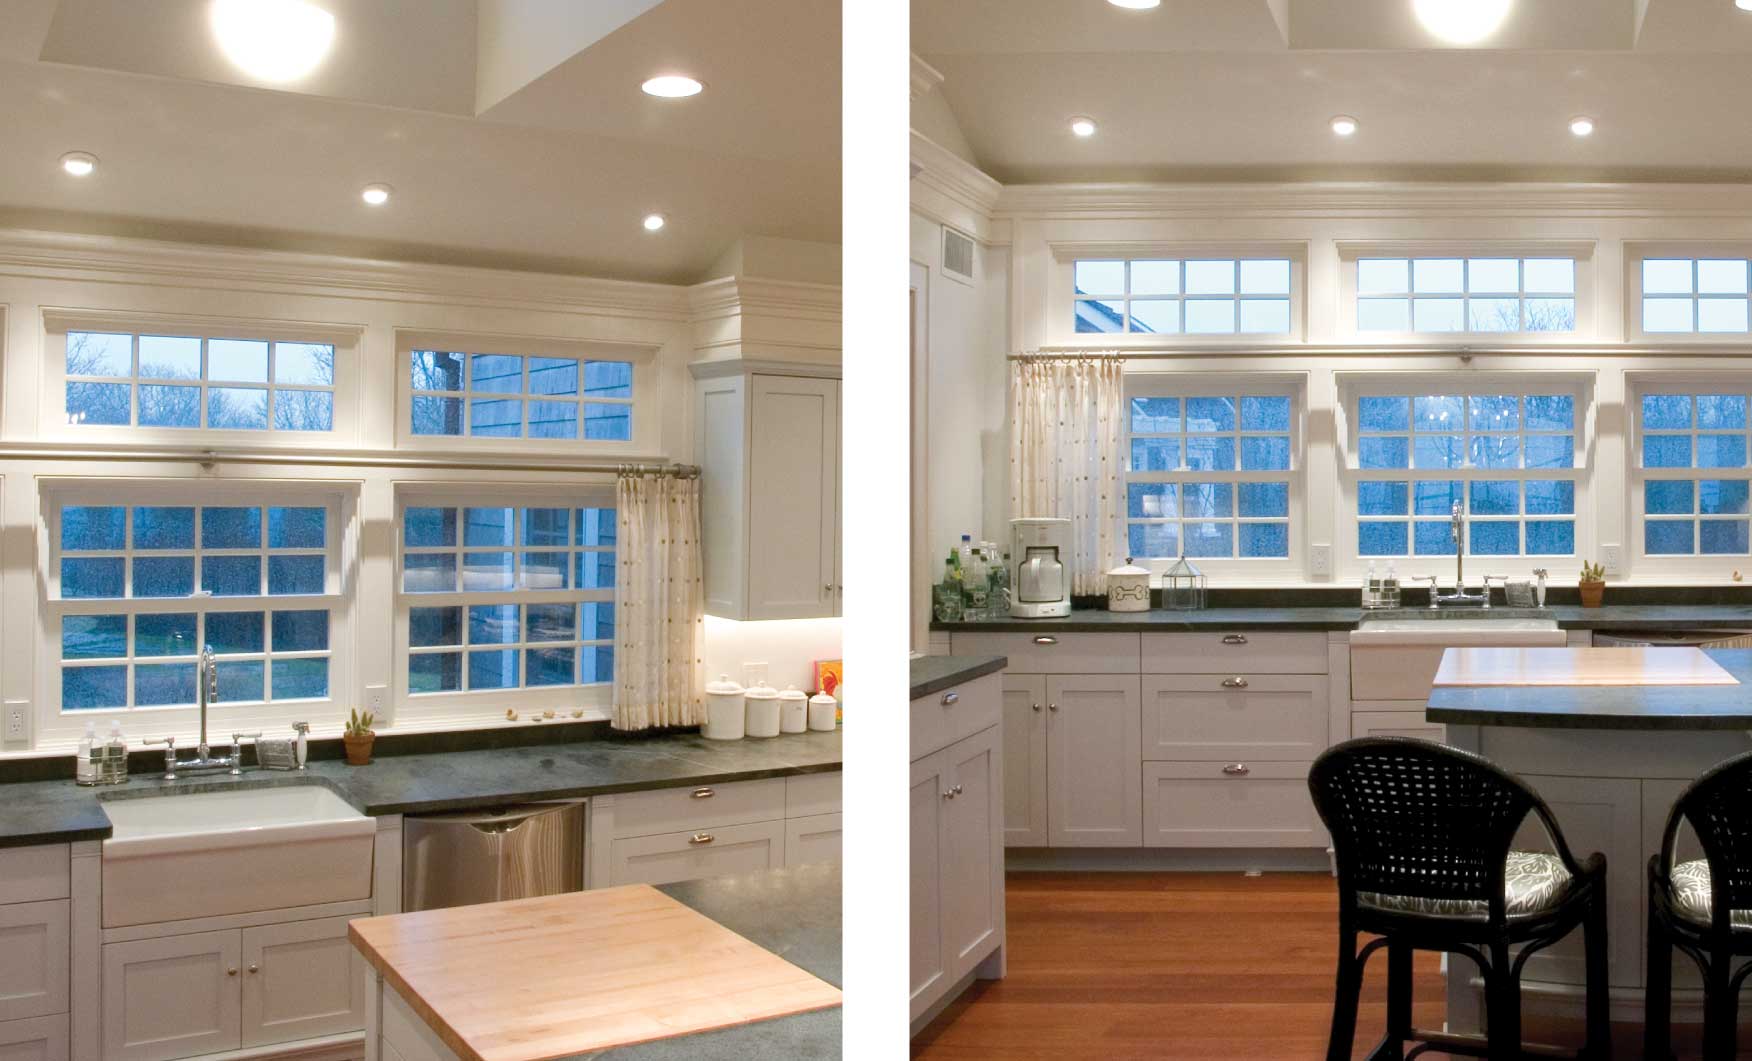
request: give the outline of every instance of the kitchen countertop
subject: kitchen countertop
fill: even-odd
[[[1008,664],[1007,657],[999,655],[963,655],[959,656],[930,656],[915,658],[910,661],[911,699],[915,700],[973,679],[1003,670]]]
[[[83,788],[66,779],[0,785],[0,847],[108,838],[112,826],[101,808],[104,800],[138,798],[166,791],[191,792],[243,785],[286,784],[312,778],[326,784],[359,810],[370,815],[445,811],[628,791],[758,779],[841,769],[841,730],[830,733],[787,734],[769,740],[709,741],[694,733],[646,738],[610,738],[554,745],[383,757],[362,768],[335,761],[312,762],[304,773],[249,769],[241,778],[223,774],[191,774],[173,783],[136,771],[128,784],[109,788]]]
[[[933,620],[931,630],[946,632],[1064,633],[1087,632],[1191,632],[1210,630],[1348,631],[1356,627],[1364,614],[1360,607],[1320,607],[1292,606],[1219,608],[1190,611],[1156,609],[1146,612],[1117,613],[1099,609],[1075,609],[1069,617],[1053,619],[1023,619],[1001,618],[946,623]],[[1627,604],[1589,609],[1574,605],[1555,605],[1538,611],[1517,609],[1517,614],[1538,614],[1555,618],[1560,628],[1611,631],[1752,627],[1752,608],[1733,604],[1694,605]],[[1416,615],[1429,609],[1414,608],[1367,613],[1383,617]],[[1454,610],[1468,617],[1487,615],[1479,609]],[[1501,614],[1509,609],[1498,607],[1491,614]]]
[[[1454,725],[1621,730],[1709,730],[1752,729],[1752,649],[1705,649],[1705,653],[1727,670],[1740,684],[1699,686],[1549,686],[1439,687],[1432,690],[1425,712],[1428,721]]]

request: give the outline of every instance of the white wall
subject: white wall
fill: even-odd
[[[842,658],[841,619],[831,618],[742,622],[709,615],[705,618],[706,638],[705,658],[707,682],[726,674],[739,684],[748,685],[745,664],[759,662],[768,663],[768,683],[781,690],[791,686],[807,692],[815,692],[813,662]]]

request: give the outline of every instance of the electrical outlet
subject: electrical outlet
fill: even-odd
[[[1315,576],[1330,577],[1332,573],[1332,546],[1328,544],[1313,544],[1310,549],[1310,573]]]
[[[24,743],[30,740],[29,719],[29,703],[25,701],[7,701],[4,706],[4,716],[3,739],[5,743]]]
[[[1616,576],[1622,574],[1621,570],[1623,555],[1622,547],[1617,544],[1606,544],[1601,547],[1601,562],[1606,576]]]
[[[387,708],[388,697],[387,686],[383,685],[367,685],[366,690],[366,710],[379,717],[383,717]]]

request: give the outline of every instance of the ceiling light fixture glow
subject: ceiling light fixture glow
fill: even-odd
[[[646,216],[642,222],[643,227],[646,231],[655,232],[661,229],[665,226],[666,222],[664,215],[657,213],[653,213]]]
[[[1568,126],[1571,133],[1578,138],[1589,136],[1594,132],[1595,126],[1593,119],[1585,116],[1578,116],[1571,119]]]
[[[1081,138],[1087,138],[1094,135],[1098,127],[1094,119],[1084,116],[1073,117],[1070,123],[1069,128],[1074,135]]]
[[[1332,118],[1330,122],[1330,127],[1333,133],[1341,137],[1350,137],[1357,132],[1360,124],[1356,118],[1346,115],[1339,115]]]
[[[683,75],[663,75],[648,79],[640,86],[646,94],[661,98],[684,98],[696,95],[703,91],[703,83],[694,78]]]
[[[1744,11],[1752,11],[1752,0],[1735,0],[1735,7]]]
[[[95,155],[81,151],[73,151],[65,154],[59,160],[60,166],[67,174],[77,177],[89,176],[95,169],[98,161]]]
[[[212,0],[209,13],[211,26],[220,49],[235,66],[252,77],[265,82],[278,83],[297,81],[312,72],[327,56],[335,35],[335,16],[307,0]]]
[[[365,186],[361,192],[361,199],[367,204],[373,206],[379,206],[387,203],[393,192],[392,186],[381,183],[373,183]]]
[[[1481,42],[1496,32],[1507,17],[1513,0],[1413,0],[1414,14],[1426,30],[1439,39],[1450,44],[1467,45]]]
[[[1107,0],[1113,6],[1130,10],[1151,10],[1160,6],[1161,0]]]

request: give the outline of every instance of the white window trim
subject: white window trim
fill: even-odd
[[[1528,242],[1524,241],[1339,241],[1337,332],[1340,341],[1371,345],[1435,347],[1472,346],[1535,346],[1573,345],[1591,340],[1598,333],[1593,241]],[[1575,264],[1576,329],[1568,332],[1405,332],[1361,331],[1358,326],[1358,260],[1368,258],[1512,258],[1570,258]]]
[[[598,455],[630,458],[660,452],[663,411],[659,398],[657,348],[653,345],[559,338],[397,329],[395,335],[396,403],[395,444],[400,449],[449,453],[469,453]],[[498,438],[463,435],[414,435],[411,422],[413,394],[410,361],[413,351],[426,349],[528,357],[559,357],[630,362],[633,366],[632,429],[630,440]]]
[[[525,715],[553,710],[557,721],[611,719],[614,681],[591,684],[412,694],[409,685],[409,637],[411,608],[503,603],[533,604],[615,599],[615,589],[420,593],[403,593],[403,515],[408,507],[469,507],[489,498],[492,507],[617,507],[614,482],[604,477],[591,477],[572,484],[539,484],[403,482],[395,490],[393,667],[394,719],[397,725],[425,729],[505,720],[507,709]]]
[[[1121,349],[1173,347],[1213,348],[1279,346],[1302,341],[1307,334],[1308,243],[1279,241],[1203,243],[1205,242],[1057,242],[1049,244],[1053,258],[1048,303],[1050,307],[1047,341],[1051,344],[1094,349]],[[1094,259],[1155,260],[1288,260],[1290,264],[1290,330],[1286,333],[1096,333],[1081,333],[1074,331],[1074,262]]]
[[[1751,554],[1646,554],[1645,550],[1644,485],[1650,480],[1752,479],[1752,426],[1742,433],[1749,438],[1749,465],[1738,468],[1642,468],[1642,398],[1650,394],[1745,394],[1752,404],[1752,371],[1735,371],[1704,374],[1693,371],[1653,371],[1627,371],[1624,441],[1628,488],[1625,497],[1625,524],[1630,541],[1627,556],[1641,581],[1726,582],[1732,571],[1741,570]],[[1708,518],[1694,514],[1693,520]]]
[[[1338,484],[1335,512],[1340,532],[1337,536],[1338,582],[1363,578],[1371,561],[1379,566],[1391,560],[1403,584],[1415,576],[1439,575],[1445,587],[1454,580],[1454,556],[1363,557],[1357,539],[1357,483],[1366,480],[1414,481],[1568,479],[1575,483],[1575,555],[1478,555],[1466,549],[1467,583],[1476,586],[1483,574],[1517,575],[1523,568],[1548,567],[1560,583],[1567,568],[1579,564],[1579,558],[1594,555],[1596,530],[1591,489],[1595,437],[1594,380],[1591,373],[1492,373],[1415,371],[1396,373],[1337,373],[1338,400],[1335,406]],[[1359,469],[1358,456],[1359,427],[1352,412],[1360,398],[1382,396],[1528,394],[1532,393],[1568,394],[1575,399],[1575,467],[1568,469]],[[1530,518],[1523,513],[1513,518],[1521,523]]]
[[[1302,581],[1308,546],[1306,513],[1307,467],[1306,409],[1308,388],[1305,375],[1261,372],[1233,373],[1151,368],[1152,362],[1134,362],[1125,375],[1125,457],[1127,468],[1122,479],[1120,552],[1129,551],[1129,484],[1133,482],[1218,482],[1231,483],[1288,481],[1288,556],[1280,558],[1188,557],[1210,582],[1223,585],[1278,584]],[[1270,471],[1214,471],[1130,472],[1130,402],[1133,397],[1179,397],[1183,402],[1190,397],[1235,397],[1242,396],[1287,396],[1290,401],[1290,469]],[[1152,571],[1152,583],[1157,585],[1176,557],[1137,559]],[[1246,519],[1240,516],[1238,491],[1233,518],[1217,522],[1282,522],[1276,518]],[[1213,437],[1243,437],[1237,423],[1237,432]]]
[[[1752,259],[1752,242],[1743,241],[1727,242],[1655,242],[1627,241],[1623,248],[1624,333],[1628,342],[1678,347],[1731,345],[1743,348],[1752,342],[1752,332],[1646,332],[1643,327],[1643,262],[1648,259]]]
[[[40,438],[60,442],[235,446],[256,449],[343,448],[357,445],[360,436],[361,354],[362,326],[302,323],[242,318],[49,308],[42,309],[44,347],[38,417]],[[116,425],[77,425],[66,422],[66,348],[68,331],[84,331],[211,338],[317,343],[335,346],[334,418],[331,431],[247,430]],[[272,382],[245,386],[276,386]]]
[[[220,481],[48,478],[40,479],[37,555],[43,559],[37,578],[40,585],[36,689],[37,715],[36,750],[73,745],[89,721],[106,730],[109,720],[119,719],[132,744],[147,736],[175,735],[184,742],[198,731],[198,707],[61,710],[61,616],[68,614],[131,614],[182,611],[260,611],[271,614],[275,610],[327,609],[330,613],[329,694],[324,698],[269,701],[238,708],[222,707],[209,711],[209,741],[216,745],[234,732],[282,730],[295,721],[324,722],[341,717],[353,703],[355,652],[352,599],[357,578],[356,485],[338,481],[248,480]],[[285,505],[289,503],[324,506],[329,527],[325,594],[317,595],[194,598],[190,597],[59,599],[59,508],[70,505],[118,506],[153,505]]]

